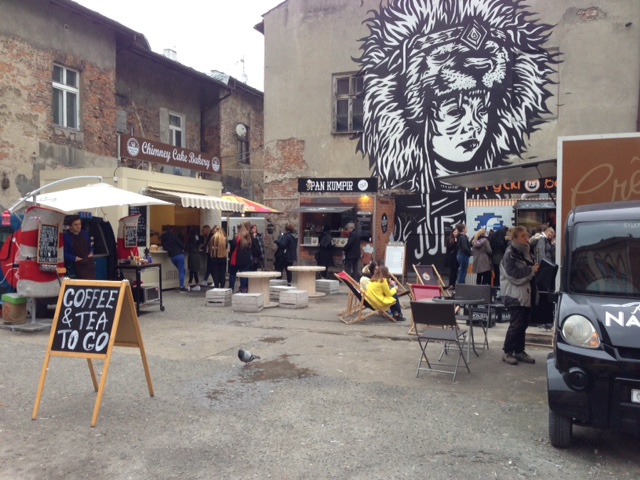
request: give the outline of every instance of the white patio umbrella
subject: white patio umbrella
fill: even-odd
[[[173,205],[172,203],[137,193],[124,190],[105,183],[98,183],[81,187],[41,194],[33,195],[28,201],[52,208],[67,213],[104,207],[117,206],[166,205]]]

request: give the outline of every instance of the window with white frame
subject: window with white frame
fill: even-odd
[[[183,131],[183,120],[181,116],[169,113],[169,123],[170,143],[175,146],[183,147],[183,140],[184,136]]]
[[[356,74],[344,74],[342,75],[334,75],[333,80],[333,96],[334,100],[333,117],[333,133],[348,133],[359,132],[363,130],[363,111],[364,89],[364,78]]]
[[[249,137],[249,133],[247,128],[245,126],[245,131],[242,136],[238,135],[237,138],[237,154],[236,152],[238,162],[249,164],[251,159],[250,160]]]
[[[55,125],[75,129],[79,129],[79,72],[58,65],[54,65],[53,72],[53,121]]]

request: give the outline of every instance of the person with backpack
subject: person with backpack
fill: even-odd
[[[503,226],[490,237],[490,244],[492,252],[491,258],[495,274],[494,279],[494,287],[500,287],[500,263],[508,245],[508,232],[509,230],[507,226]]]

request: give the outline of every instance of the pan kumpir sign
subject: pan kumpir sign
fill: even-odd
[[[362,193],[366,192],[375,193],[378,189],[378,185],[377,178],[313,178],[305,177],[303,178],[298,178],[298,192],[303,193],[303,192],[326,193],[334,192],[345,193]]]
[[[221,161],[217,157],[201,152],[194,151],[184,148],[158,142],[140,137],[127,135],[120,135],[120,157],[183,168],[217,174],[221,174]]]

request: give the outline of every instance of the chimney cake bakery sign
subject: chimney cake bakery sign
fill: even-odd
[[[185,168],[210,173],[221,174],[221,162],[217,157],[201,152],[194,151],[184,148],[158,142],[136,136],[120,135],[120,157],[143,161],[176,167]]]

